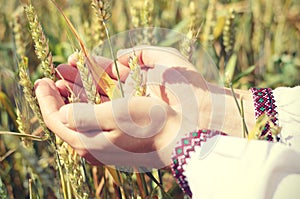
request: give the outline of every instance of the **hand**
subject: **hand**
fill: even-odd
[[[175,135],[171,134],[177,131],[180,116],[165,103],[157,99],[146,97],[134,97],[129,100],[124,98],[115,100],[111,102],[106,102],[99,105],[93,105],[85,103],[77,103],[65,105],[53,81],[46,79],[36,81],[36,93],[46,125],[56,134],[65,141],[78,152],[78,154],[84,157],[90,162],[94,164],[106,164],[110,165],[160,167],[168,165],[168,158],[163,160],[160,156],[168,150],[164,149],[170,142],[166,136],[173,140]],[[161,154],[155,153],[161,150]]]
[[[166,48],[150,46],[141,46],[130,49],[122,50],[118,51],[118,59],[117,64],[120,72],[121,80],[126,85],[123,87],[127,88],[130,83],[128,76],[130,71],[128,61],[133,52],[138,56],[139,62],[146,77],[147,95],[153,97],[161,99],[177,111],[182,112],[182,114],[192,120],[192,123],[197,123],[197,128],[201,129],[206,128],[222,131],[228,134],[243,137],[243,127],[241,117],[234,99],[231,90],[227,88],[217,86],[206,81],[190,62],[188,62],[175,48]],[[74,78],[79,76],[76,67],[76,60],[71,56],[69,60],[69,64],[65,64],[58,67],[58,69],[73,89],[76,94],[80,96],[83,101],[85,100],[81,86],[82,84],[80,78]],[[244,116],[248,129],[252,129],[255,123],[253,100],[251,92],[242,90],[235,89],[235,93],[238,101],[243,99],[244,109]],[[116,81],[117,77],[114,65],[112,60],[102,57],[94,57],[96,63],[100,66]],[[66,81],[58,81],[56,83],[63,96],[68,96],[68,91],[65,87]],[[104,102],[109,99],[99,87],[98,89]],[[124,91],[131,91],[128,88]]]
[[[94,164],[105,164],[139,166],[153,167],[160,168],[170,164],[170,155],[176,142],[186,133],[195,129],[208,128],[212,125],[216,125],[221,131],[224,117],[211,118],[214,112],[214,102],[221,108],[223,103],[230,102],[228,108],[233,113],[232,106],[235,102],[217,94],[228,95],[228,92],[220,93],[221,88],[208,84],[189,62],[182,57],[176,50],[168,48],[148,47],[134,48],[147,80],[147,97],[134,97],[130,96],[97,105],[92,105],[84,103],[76,103],[65,105],[60,93],[64,96],[68,94],[66,87],[66,82],[74,90],[79,90],[82,84],[74,78],[78,72],[71,58],[70,65],[62,65],[57,68],[66,81],[62,80],[55,83],[47,79],[39,80],[36,84],[36,93],[46,125],[55,133],[69,144],[81,155]],[[122,82],[125,81],[129,73],[128,59],[134,49],[119,51],[118,64]],[[112,78],[116,79],[116,73],[114,69],[112,60],[96,56],[95,60],[100,66],[104,67],[106,71]],[[230,117],[232,123],[223,129],[238,129],[236,121],[240,122],[239,118]],[[103,98],[108,98],[102,90],[98,88]]]

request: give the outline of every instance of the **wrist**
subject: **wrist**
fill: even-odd
[[[218,130],[234,136],[243,137],[243,122],[242,117],[240,113],[232,92],[231,89],[217,86],[212,84],[208,83],[208,89],[207,96],[202,100],[205,100],[200,107],[200,112],[204,119],[205,123],[199,121],[199,129],[205,128]],[[233,89],[239,106],[241,106],[241,99],[243,103],[244,118],[247,129],[251,129],[254,127],[255,123],[254,105],[251,91],[245,90]],[[201,116],[200,120],[203,118]]]

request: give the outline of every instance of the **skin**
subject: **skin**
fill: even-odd
[[[222,131],[233,136],[242,136],[242,121],[230,90],[209,83],[195,70],[193,65],[183,58],[177,50],[171,48],[149,47],[136,47],[134,51],[139,60],[143,73],[147,78],[147,96],[137,97],[131,95],[132,87],[128,76],[130,71],[128,63],[129,58],[132,54],[133,49],[118,51],[118,66],[127,97],[110,101],[103,90],[97,88],[104,102],[98,105],[92,105],[85,103],[65,104],[64,99],[70,94],[67,87],[72,88],[73,92],[84,102],[86,98],[82,88],[82,82],[75,78],[78,74],[76,66],[76,59],[71,55],[67,64],[61,64],[57,69],[64,79],[54,82],[49,79],[40,79],[35,84],[35,92],[46,124],[55,134],[68,143],[82,156],[93,164],[107,164],[131,166],[141,166],[161,168],[170,165],[171,161],[170,156],[176,142],[186,133],[194,130],[207,128]],[[245,111],[244,115],[248,129],[253,128],[255,121],[251,91],[235,90],[238,100],[243,99]],[[102,66],[109,75],[117,82],[116,72],[114,68],[112,60],[101,57],[95,57],[95,62]]]

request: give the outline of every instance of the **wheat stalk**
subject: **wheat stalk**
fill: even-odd
[[[23,89],[23,92],[27,103],[28,103],[36,117],[45,134],[44,137],[39,138],[42,140],[49,140],[52,147],[55,149],[56,159],[57,164],[60,175],[61,183],[62,181],[62,187],[64,191],[65,189],[66,190],[64,186],[64,176],[62,172],[62,168],[59,156],[57,149],[57,145],[55,141],[55,136],[50,132],[45,123],[42,116],[37,100],[35,97],[33,85],[27,72],[28,68],[28,61],[26,57],[23,57],[20,63],[19,64],[19,76],[20,80],[19,82]],[[29,136],[33,138],[35,137],[31,136]],[[65,191],[64,192],[65,195]]]
[[[237,98],[237,97],[234,91],[232,84],[232,82],[229,83],[229,84],[231,91],[232,94],[237,107],[242,121],[243,129],[243,135],[244,137],[248,136],[249,132],[247,127],[244,115],[243,99],[244,98],[241,98],[240,103],[239,105]]]
[[[80,159],[72,148],[65,142],[60,139],[61,138],[56,137],[57,150],[59,161],[65,170],[67,175],[63,173],[61,168],[60,174],[64,177],[61,180],[64,192],[65,198],[72,197],[72,194],[76,198],[84,199],[89,197],[89,189],[86,183],[85,173],[81,172],[84,165],[79,161]],[[92,79],[89,74],[87,69],[84,65],[84,57],[83,53],[76,51],[77,58],[78,60],[76,64],[83,82],[84,86],[88,87],[92,87],[93,82],[87,83]],[[80,100],[74,93],[67,83],[66,86],[71,95],[67,100],[71,103],[79,102]],[[58,70],[56,70],[58,75],[63,79],[64,79]],[[96,98],[89,101],[92,103]],[[92,95],[87,94],[88,97]],[[87,91],[89,89],[84,89]],[[71,155],[74,154],[74,156]],[[94,96],[95,98],[95,93]]]

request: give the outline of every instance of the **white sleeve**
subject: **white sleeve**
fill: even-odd
[[[190,158],[186,160],[186,164],[184,167],[184,174],[188,182],[193,198],[206,199],[233,198],[254,199],[278,198],[300,199],[300,193],[299,185],[300,181],[300,153],[280,143],[272,143],[265,141],[260,141],[256,140],[250,141],[240,138],[219,135],[209,139],[200,147],[196,147],[194,152],[190,154]]]
[[[300,86],[299,86],[291,88],[283,87],[281,87],[273,90],[274,100],[275,98],[275,103],[277,107],[278,117],[279,126],[281,126],[282,127],[281,132],[280,141],[285,144],[292,147],[297,150],[300,151]]]
[[[208,139],[199,146],[195,146],[182,161],[183,180],[187,181],[187,185],[192,193],[193,198],[209,199],[214,198],[259,198],[263,199],[268,198],[276,199],[287,198],[300,198],[300,191],[299,187],[300,181],[300,86],[292,88],[278,88],[273,91],[278,119],[279,126],[281,127],[280,143],[273,143],[265,141],[254,140],[250,141],[240,138],[218,135]]]

